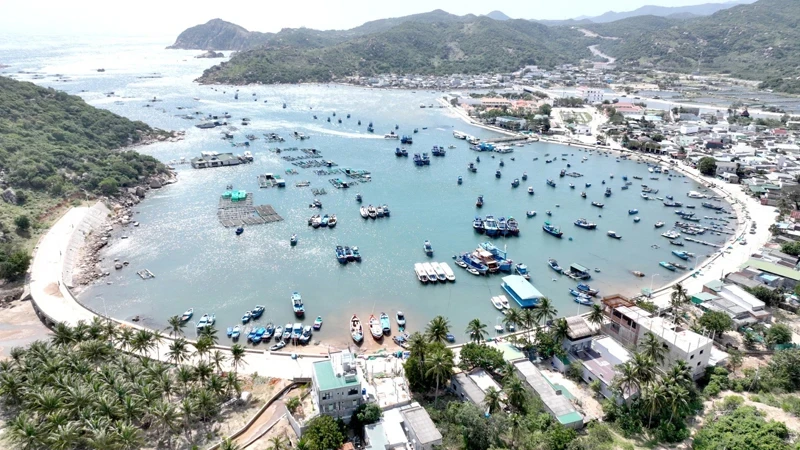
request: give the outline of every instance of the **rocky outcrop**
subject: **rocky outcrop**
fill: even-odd
[[[221,52],[215,52],[210,50],[194,57],[200,59],[209,58],[223,58],[226,56]]]
[[[254,47],[268,40],[269,34],[249,31],[242,27],[220,19],[212,19],[206,23],[189,28],[180,34],[173,45],[166,48],[171,49],[210,50],[210,51],[229,50],[245,50]]]

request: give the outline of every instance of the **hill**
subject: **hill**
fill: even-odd
[[[524,65],[536,65],[547,67],[565,63],[576,63],[582,58],[589,58],[588,41],[579,31],[566,28],[552,28],[526,20],[513,20],[499,21],[487,17],[455,16],[438,10],[431,13],[381,21],[371,22],[345,33],[356,35],[337,44],[316,48],[284,47],[267,46],[236,54],[230,60],[205,71],[198,81],[205,83],[224,83],[237,84],[262,83],[325,82],[353,75],[370,76],[383,73],[426,74],[480,73],[517,70]],[[380,30],[365,34],[365,30]]]
[[[618,64],[628,66],[653,67],[661,69],[688,72],[697,71],[729,74],[735,77],[766,81],[761,87],[800,94],[800,81],[794,79],[800,63],[800,2],[793,0],[761,0],[753,4],[741,5],[718,12],[710,16],[686,20],[679,20],[650,16],[638,17],[605,24],[585,25],[584,27],[603,36],[619,37],[619,40],[602,40],[598,45],[602,51],[618,59]]]
[[[713,14],[718,11],[724,10],[743,3],[749,3],[753,1],[741,0],[723,3],[708,3],[696,5],[669,7],[650,5],[646,5],[632,11],[624,12],[619,12],[609,11],[599,16],[585,18],[595,23],[607,23],[634,17],[651,15],[662,17],[687,18],[697,16],[705,16]]]
[[[31,237],[26,227],[21,227],[15,220],[22,216],[27,217],[33,228],[59,204],[68,204],[74,198],[85,199],[89,194],[114,195],[119,187],[136,185],[146,182],[148,177],[165,171],[165,167],[154,158],[131,151],[120,151],[124,147],[143,142],[165,133],[149,126],[88,105],[79,97],[0,76],[0,162],[3,196],[0,207],[0,278],[7,278],[3,259],[11,253],[6,248]],[[10,232],[15,224],[17,229],[16,234]]]
[[[487,17],[491,18],[495,20],[503,21],[507,20],[511,20],[511,17],[500,11],[496,10],[484,15]]]

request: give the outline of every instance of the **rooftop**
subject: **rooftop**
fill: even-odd
[[[659,337],[665,342],[673,343],[672,345],[686,353],[689,353],[712,343],[711,339],[687,329],[680,329],[673,323],[668,321],[662,317],[649,317],[642,318],[637,321],[642,328],[647,330]]]
[[[348,352],[331,353],[329,360],[315,362],[312,367],[314,378],[320,390],[329,390],[352,386],[361,386],[356,371],[354,358],[352,354]]]
[[[757,269],[784,277],[796,281],[800,281],[800,272],[784,266],[766,261],[753,258],[751,258],[741,267],[753,267]]]
[[[531,283],[521,276],[517,275],[511,275],[509,276],[503,277],[503,287],[514,299],[521,307],[526,307],[535,306],[543,296]]]
[[[417,438],[419,444],[424,445],[441,441],[442,436],[431,419],[426,410],[417,404],[414,404],[409,408],[401,410],[401,415],[403,416],[408,427],[412,429]]]
[[[546,380],[539,370],[535,367],[533,363],[527,360],[515,362],[515,367],[522,375],[526,383],[534,390],[551,413],[561,424],[566,425],[583,420],[581,416],[575,409],[571,402],[564,396],[557,393],[550,383]]]
[[[580,339],[591,336],[594,332],[586,320],[583,316],[573,316],[571,317],[567,317],[566,320],[568,327],[568,337],[572,340]]]
[[[485,398],[485,393],[468,374],[464,372],[461,372],[454,375],[455,380],[461,387],[461,389],[468,399],[480,407],[482,406]]]

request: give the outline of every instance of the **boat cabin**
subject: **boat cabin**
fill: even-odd
[[[197,169],[238,165],[242,163],[242,161],[231,153],[223,153],[219,154],[210,154],[191,159],[191,164],[193,168]]]
[[[578,264],[572,263],[569,268],[569,274],[577,278],[584,280],[591,278],[591,274],[590,269],[584,267]]]

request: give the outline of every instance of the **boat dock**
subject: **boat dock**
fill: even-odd
[[[221,224],[225,227],[238,227],[244,225],[255,225],[276,222],[284,219],[277,214],[271,205],[253,205],[252,193],[245,193],[242,191],[233,191],[237,194],[234,196],[232,192],[228,191],[220,197],[218,205],[217,216]]]
[[[722,246],[718,244],[716,244],[709,242],[696,239],[688,237],[684,237],[684,241],[685,240],[689,242],[699,243],[700,244],[717,248],[721,248]]]
[[[530,137],[526,136],[511,136],[507,137],[486,140],[483,142],[490,144],[496,144],[516,142],[523,141],[528,141]]]
[[[155,278],[155,275],[148,269],[144,269],[137,272],[137,273],[141,278],[145,280]]]

